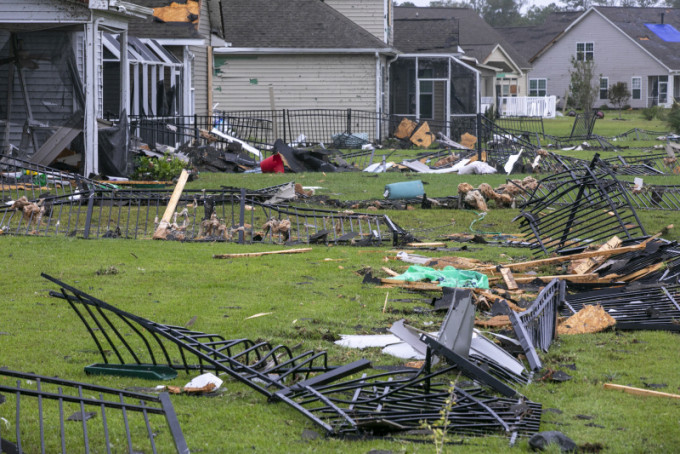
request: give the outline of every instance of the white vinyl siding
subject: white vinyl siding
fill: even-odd
[[[271,109],[270,86],[273,89],[276,109],[340,109],[376,110],[376,62],[374,56],[364,55],[292,55],[228,56],[215,54],[215,76],[213,80],[213,92],[214,102],[219,104],[218,109],[226,111]]]
[[[191,46],[189,49],[194,55],[192,70],[192,80],[194,91],[194,112],[198,115],[208,115],[211,106],[208,106],[208,52],[206,46]],[[210,26],[208,14],[207,0],[200,0],[199,20],[198,31],[209,43],[210,32]]]
[[[634,100],[640,100],[641,98],[642,86],[641,77],[633,77],[631,80],[631,98]]]
[[[384,41],[385,35],[385,15],[388,13],[385,10],[385,0],[325,0],[324,2],[369,32],[382,41]]]
[[[90,17],[89,11],[86,5],[75,5],[71,2],[54,0],[53,1],[37,0],[0,0],[0,10],[2,14],[0,21],[4,23],[36,23],[40,22],[49,23],[53,23],[66,21],[71,22],[88,21]]]

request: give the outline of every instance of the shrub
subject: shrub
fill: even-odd
[[[674,103],[672,107],[666,116],[666,120],[673,132],[680,133],[680,104]]]
[[[168,181],[178,177],[183,169],[188,167],[189,165],[180,159],[173,157],[166,153],[163,158],[159,158],[142,156],[137,159],[135,170],[131,177],[136,180],[161,181]]]
[[[657,116],[658,106],[652,106],[650,107],[644,108],[640,111],[642,115],[645,120],[650,121],[654,119]]]

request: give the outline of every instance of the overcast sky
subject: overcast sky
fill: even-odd
[[[523,10],[531,6],[531,5],[546,6],[552,3],[560,4],[560,0],[529,0],[525,2],[526,4],[523,9]],[[429,6],[431,0],[397,0],[398,5],[406,1],[410,1],[417,6]]]

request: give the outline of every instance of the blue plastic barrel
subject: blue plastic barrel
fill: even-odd
[[[388,199],[412,199],[421,196],[425,193],[423,183],[419,179],[414,181],[410,181],[394,183],[386,185],[385,188],[384,197]]]

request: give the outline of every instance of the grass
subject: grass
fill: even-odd
[[[341,334],[370,334],[404,317],[413,326],[430,329],[428,322],[441,323],[441,316],[413,312],[425,302],[388,302],[387,311],[382,312],[387,290],[363,284],[355,271],[367,266],[377,269],[386,265],[400,272],[406,267],[398,262],[384,263],[389,249],[314,246],[312,253],[214,261],[213,254],[279,249],[275,246],[216,243],[193,243],[0,236],[0,258],[2,307],[0,321],[0,366],[116,387],[152,386],[158,383],[126,378],[84,375],[83,366],[102,361],[82,324],[64,302],[47,296],[54,286],[38,276],[43,271],[118,307],[158,322],[183,326],[196,315],[194,329],[235,338],[245,337],[292,345],[300,343],[302,349],[328,350],[331,364],[346,363],[366,356],[376,364],[400,364],[399,360],[381,355],[379,349],[345,350],[330,341]],[[548,368],[564,370],[574,377],[564,384],[536,382],[520,390],[530,399],[563,413],[546,412],[541,430],[560,430],[580,444],[601,444],[606,452],[674,452],[680,444],[679,402],[661,398],[645,398],[602,389],[605,382],[643,387],[645,383],[666,383],[665,392],[680,393],[680,377],[677,373],[678,335],[664,332],[615,332],[561,337],[543,357]],[[302,416],[283,404],[270,404],[252,390],[231,380],[225,381],[226,392],[215,398],[173,397],[173,403],[192,452],[216,453],[239,452],[324,452],[363,453],[378,449],[414,453],[434,452],[434,444],[384,439],[368,440],[302,439],[303,429],[318,430]],[[482,176],[382,174],[375,177],[357,174],[239,175],[204,174],[189,187],[214,188],[221,185],[259,188],[294,180],[306,186],[322,186],[318,193],[345,200],[380,199],[385,184],[411,178],[425,181],[428,195],[439,197],[455,194],[459,182],[500,184],[505,176]],[[477,215],[469,210],[388,210],[394,221],[427,239],[445,233],[468,232]],[[526,249],[471,245],[469,251],[454,254],[496,263],[530,256]],[[494,453],[507,450],[507,439],[500,437],[465,437],[456,452]],[[511,221],[517,210],[493,210],[475,226],[483,230],[510,233],[517,232]],[[643,223],[651,234],[677,220],[677,212],[639,212]],[[389,289],[389,299],[423,298],[397,289]],[[0,416],[13,421],[14,407],[0,404]],[[678,176],[654,177],[658,184],[679,184]],[[183,385],[192,377],[182,374],[168,384]],[[662,126],[641,122],[639,128],[656,130]],[[666,238],[680,240],[680,232],[676,228]],[[267,316],[247,320],[250,315],[269,312]],[[526,441],[520,441],[520,450],[528,449]],[[566,369],[563,364],[575,364],[576,370]],[[632,117],[625,126],[639,123]],[[450,435],[448,440],[461,440],[460,436]],[[594,419],[579,419],[582,414]]]

